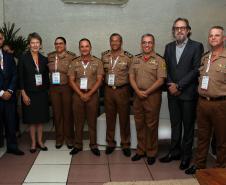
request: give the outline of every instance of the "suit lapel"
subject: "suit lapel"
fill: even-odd
[[[2,73],[5,74],[6,74],[7,70],[7,66],[8,68],[7,63],[7,55],[3,52],[5,51],[2,51],[3,55],[3,71],[1,68]]]
[[[179,60],[178,63],[179,65],[181,62],[181,60],[182,62],[185,57],[189,52],[190,45],[191,41],[189,38],[185,47]]]
[[[172,52],[172,61],[174,66],[178,65],[177,64],[176,55],[176,42],[173,42],[172,48],[170,49],[172,49],[171,54]]]

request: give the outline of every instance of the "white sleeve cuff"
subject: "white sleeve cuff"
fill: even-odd
[[[0,93],[0,97],[2,97],[4,93],[4,90],[1,90]]]

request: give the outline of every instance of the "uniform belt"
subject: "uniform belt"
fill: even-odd
[[[126,84],[119,86],[110,86],[106,84],[107,87],[114,89],[118,89],[128,86],[128,84]]]
[[[214,97],[215,98],[210,97],[200,96],[201,98],[209,101],[215,101],[226,100],[226,96]]]
[[[84,93],[87,93],[91,90],[89,89],[80,89],[80,91]]]

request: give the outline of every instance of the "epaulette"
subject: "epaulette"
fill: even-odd
[[[111,51],[109,50],[102,52],[101,56],[102,54],[102,56],[109,53]]]
[[[135,55],[137,57],[141,57],[142,55],[142,53]]]
[[[48,52],[48,56],[56,53],[56,51],[54,51],[49,53]]]
[[[158,53],[156,53],[156,55],[163,59],[165,59]]]
[[[76,54],[70,51],[67,51],[67,54],[74,56],[76,56]]]
[[[209,53],[211,52],[209,51],[208,51],[204,53],[203,52],[202,57],[208,54]]]
[[[77,56],[73,58],[71,59],[74,60],[80,57],[81,56]]]
[[[124,54],[130,58],[134,57],[133,56],[132,54],[127,51],[124,51]]]

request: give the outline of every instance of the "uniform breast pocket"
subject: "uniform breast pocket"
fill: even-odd
[[[151,73],[154,74],[152,73],[156,74],[157,72],[157,70],[158,66],[154,64],[149,64],[145,67],[145,71],[149,73]]]
[[[93,65],[90,67],[91,73],[92,75],[96,75],[97,74],[97,70],[98,66],[97,65]]]
[[[103,65],[105,73],[106,72],[107,72],[109,68],[109,64],[108,63]]]
[[[226,82],[226,68],[221,67],[217,67],[216,70],[216,80],[218,80],[222,82],[222,80],[225,84]]]
[[[127,69],[127,64],[125,63],[119,63],[118,65],[118,69],[122,71],[128,70]]]

